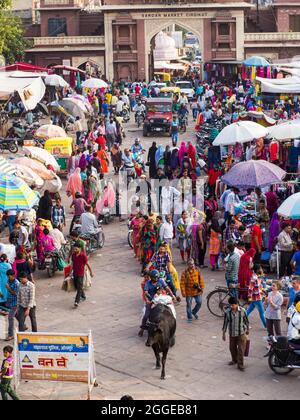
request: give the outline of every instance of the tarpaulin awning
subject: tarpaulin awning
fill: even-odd
[[[186,70],[186,65],[185,65],[178,63],[173,63],[159,62],[155,62],[154,64],[154,68],[157,69],[177,70]]]
[[[57,66],[52,67],[52,69],[58,69],[67,71],[71,72],[75,72],[80,73],[84,75],[86,74],[86,72],[78,68],[74,67],[61,65],[57,65]]]
[[[24,105],[26,111],[35,109],[37,105],[43,98],[46,92],[46,88],[44,83],[41,77],[35,78],[20,78],[7,76],[5,73],[0,73],[0,98],[8,97],[12,95],[17,91]]]
[[[261,91],[264,93],[276,93],[280,94],[287,93],[300,93],[300,78],[294,76],[292,77],[281,79],[267,79],[258,77],[256,78],[261,84]]]
[[[52,69],[43,68],[41,67],[32,65],[27,63],[21,62],[17,62],[14,64],[3,67],[0,68],[0,71],[16,71],[16,70],[32,72],[45,72],[48,74],[53,72]]]

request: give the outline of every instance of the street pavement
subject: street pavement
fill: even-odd
[[[113,399],[119,400],[123,394],[130,394],[136,399],[150,400],[207,399],[237,400],[268,399],[299,399],[300,376],[296,371],[286,377],[275,376],[268,367],[267,359],[262,356],[266,353],[266,344],[263,338],[267,335],[261,325],[257,313],[251,314],[251,345],[250,356],[246,361],[247,370],[243,373],[227,365],[231,358],[227,344],[222,341],[222,321],[209,313],[206,303],[206,295],[217,285],[225,285],[224,272],[211,272],[209,268],[202,270],[206,288],[199,320],[190,324],[186,323],[185,302],[176,307],[178,321],[175,347],[170,350],[166,367],[166,380],[160,381],[160,371],[155,369],[155,359],[152,349],[145,346],[146,337],[139,339],[138,334],[142,311],[140,267],[127,243],[127,223],[116,220],[104,228],[107,240],[104,249],[90,258],[95,275],[91,290],[87,292],[88,299],[77,310],[73,310],[74,294],[61,291],[63,276],[59,274],[49,280],[43,272],[37,277],[37,313],[38,327],[40,332],[87,333],[90,329],[93,335],[97,373],[98,387],[93,390],[92,399],[104,400]],[[21,398],[39,400],[86,399],[86,386],[82,384],[47,382],[25,382],[21,381],[18,391]],[[131,145],[135,137],[141,136],[132,123],[127,126],[126,145]],[[170,144],[170,137],[141,139],[144,146],[147,150],[154,140],[162,144]],[[173,250],[175,264],[180,274],[184,268],[179,259],[179,251],[175,246]],[[192,125],[186,135],[180,135],[180,140],[195,139]],[[65,206],[71,202],[64,197]],[[72,214],[67,216],[71,220]]]

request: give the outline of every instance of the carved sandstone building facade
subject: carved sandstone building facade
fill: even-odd
[[[246,57],[253,54],[259,54],[271,59],[288,58],[300,54],[300,3],[296,1],[278,1],[269,7],[260,6],[258,14],[254,5],[248,1],[234,0],[193,0],[189,2],[182,0],[101,0],[42,0],[36,5],[39,18],[27,35],[33,37],[33,47],[28,50],[28,58],[37,65],[46,66],[61,64],[80,66],[91,60],[98,64],[109,79],[149,79],[149,72],[152,55],[153,38],[161,31],[175,24],[197,36],[200,42],[203,62],[230,63],[240,62]]]

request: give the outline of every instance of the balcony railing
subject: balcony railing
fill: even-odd
[[[41,37],[33,39],[34,43],[34,47],[43,46],[61,46],[92,45],[98,44],[104,45],[105,41],[104,36],[66,36],[62,37]]]
[[[272,33],[245,33],[245,42],[258,41],[258,42],[287,41],[300,41],[300,32],[276,32]]]

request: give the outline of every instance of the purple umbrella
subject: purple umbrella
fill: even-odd
[[[261,187],[267,186],[283,180],[287,173],[279,167],[275,165],[264,160],[250,160],[248,161],[239,163],[233,166],[229,171],[229,172],[222,177],[222,182],[228,185],[233,186],[240,188]]]

